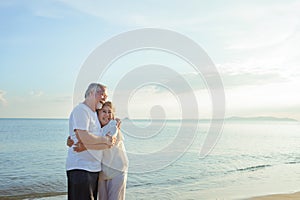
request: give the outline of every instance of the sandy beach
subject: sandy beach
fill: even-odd
[[[300,192],[295,192],[297,193],[283,194],[278,194],[263,196],[258,197],[250,198],[250,200],[285,200],[296,199],[300,199]]]

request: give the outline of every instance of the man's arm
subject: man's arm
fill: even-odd
[[[111,146],[114,145],[115,141],[116,141],[116,137],[113,137],[109,135],[103,136],[97,136],[93,134],[92,134],[85,130],[81,130],[77,129],[76,131],[76,135],[77,139],[81,141],[85,146],[87,145],[91,145],[95,144],[100,145],[98,144],[103,144]]]
[[[83,145],[82,143],[78,143],[74,145],[76,146],[72,148],[74,149],[73,150],[77,152],[81,152],[87,150],[87,149],[92,150],[102,150],[110,148],[111,146],[104,144],[94,144],[90,145],[92,144]]]

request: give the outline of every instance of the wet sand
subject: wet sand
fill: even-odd
[[[263,196],[258,197],[250,198],[250,200],[281,200],[300,199],[300,192],[295,192],[297,193],[283,194],[278,194]]]

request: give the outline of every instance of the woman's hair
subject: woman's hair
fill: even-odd
[[[115,108],[112,103],[113,102],[107,101],[102,105],[102,108],[106,106],[107,106],[111,109],[113,114],[115,113]]]
[[[111,103],[113,102],[107,101],[103,104],[102,105],[101,109],[97,109],[96,111],[98,116],[100,111],[104,106],[108,106],[112,111],[113,117],[115,114],[115,108],[113,104]]]

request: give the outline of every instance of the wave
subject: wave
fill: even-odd
[[[64,192],[51,192],[49,193],[34,193],[21,195],[5,196],[0,196],[0,200],[2,199],[9,200],[16,200],[33,199],[38,198],[51,197],[60,196],[64,195],[64,196],[68,193]],[[64,199],[63,197],[62,199]]]
[[[268,167],[271,167],[273,165],[258,165],[249,167],[241,168],[236,169],[236,171],[254,171]]]
[[[300,164],[300,161],[291,161],[289,162],[285,162],[285,164]]]

